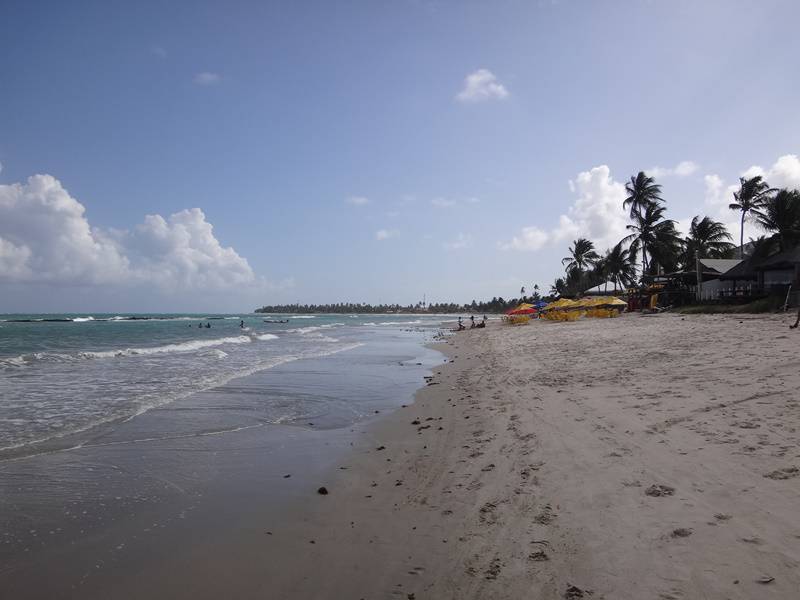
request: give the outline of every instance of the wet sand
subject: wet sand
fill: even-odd
[[[452,336],[445,349],[454,361],[438,371],[413,404],[372,425],[353,454],[324,481],[330,494],[310,498],[300,517],[272,523],[264,572],[270,583],[270,598],[545,599],[568,598],[644,599],[794,599],[800,589],[800,385],[799,336],[787,328],[789,317],[685,316],[667,314],[562,323],[537,322],[525,327],[468,331]]]
[[[431,367],[442,363],[442,355],[421,346],[434,332],[385,332],[372,334],[370,341],[359,348],[322,358],[295,361],[239,379],[90,433],[74,449],[0,460],[0,597],[17,599],[232,598],[272,597],[263,566],[269,561],[268,528],[279,514],[290,520],[296,506],[305,506],[326,475],[347,455],[364,424],[410,401]],[[273,424],[274,413],[294,416],[284,424]]]

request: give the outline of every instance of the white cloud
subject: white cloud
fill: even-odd
[[[507,90],[502,84],[498,82],[496,76],[490,71],[486,69],[480,69],[468,75],[464,81],[464,88],[457,94],[456,99],[462,102],[480,102],[492,99],[497,99],[501,100],[507,98],[509,94]]]
[[[220,83],[221,77],[219,74],[211,72],[202,72],[195,75],[193,80],[195,84],[206,86],[214,85]]]
[[[431,204],[436,207],[441,208],[449,208],[453,207],[457,205],[457,201],[455,199],[451,199],[442,197],[436,197],[431,200]]]
[[[472,236],[468,234],[459,233],[455,239],[449,242],[444,242],[443,247],[447,250],[458,250],[466,248],[472,245]]]
[[[771,187],[780,188],[800,189],[800,158],[796,155],[792,154],[788,154],[779,157],[775,163],[770,168],[765,170],[761,167],[756,165],[752,166],[741,175],[747,178],[760,175],[764,178]]]
[[[395,230],[379,229],[375,234],[375,239],[379,241],[383,241],[392,238],[397,237],[399,231]]]
[[[626,195],[623,183],[613,180],[608,166],[602,165],[580,173],[570,184],[570,191],[579,195],[565,214],[560,215],[557,225],[549,230],[536,226],[523,227],[521,234],[512,238],[509,242],[500,242],[499,247],[504,250],[536,251],[547,244],[573,240],[578,237],[586,237],[593,241],[597,250],[601,252],[619,242],[627,233],[628,216],[622,205]]]
[[[533,226],[523,228],[519,236],[514,236],[510,241],[505,243],[502,242],[497,245],[503,250],[536,251],[543,247],[550,239],[549,234],[540,228]]]
[[[699,168],[697,164],[691,161],[682,161],[673,168],[660,167],[656,166],[646,170],[647,174],[657,179],[671,176],[684,177],[694,174]]]
[[[157,45],[155,45],[151,47],[151,52],[156,56],[163,59],[167,57],[167,53],[165,49],[161,46]]]
[[[23,283],[47,283],[65,285],[145,285],[167,290],[184,290],[227,289],[233,286],[260,284],[247,261],[232,248],[223,247],[213,234],[213,228],[199,208],[180,211],[166,219],[158,215],[148,215],[141,224],[130,230],[106,230],[90,226],[83,205],[69,195],[58,180],[49,175],[34,175],[25,182],[0,186],[0,281]]]
[[[370,203],[370,200],[368,198],[361,196],[351,196],[345,199],[345,203],[356,206],[362,206]]]

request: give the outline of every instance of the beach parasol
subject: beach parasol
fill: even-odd
[[[505,315],[526,315],[537,314],[537,309],[531,304],[526,303],[522,303],[514,308],[506,311]]]

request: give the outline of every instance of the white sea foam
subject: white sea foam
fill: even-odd
[[[311,319],[316,318],[315,316],[311,315],[298,315],[294,316],[290,316],[287,318],[292,319]]]
[[[76,317],[72,319],[72,321],[77,323],[95,321],[94,317],[90,316],[88,317]]]
[[[274,339],[277,339],[278,337],[277,335],[266,333],[268,334],[264,334],[256,335],[255,338],[262,341],[266,341]]]

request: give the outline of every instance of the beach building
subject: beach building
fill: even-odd
[[[798,292],[800,292],[800,246],[791,249],[766,258],[759,258],[753,257],[746,259],[739,264],[722,275],[721,279],[729,283],[730,288],[738,292],[746,291],[746,295],[759,295],[773,293],[790,293],[790,302],[795,305],[798,301]]]

